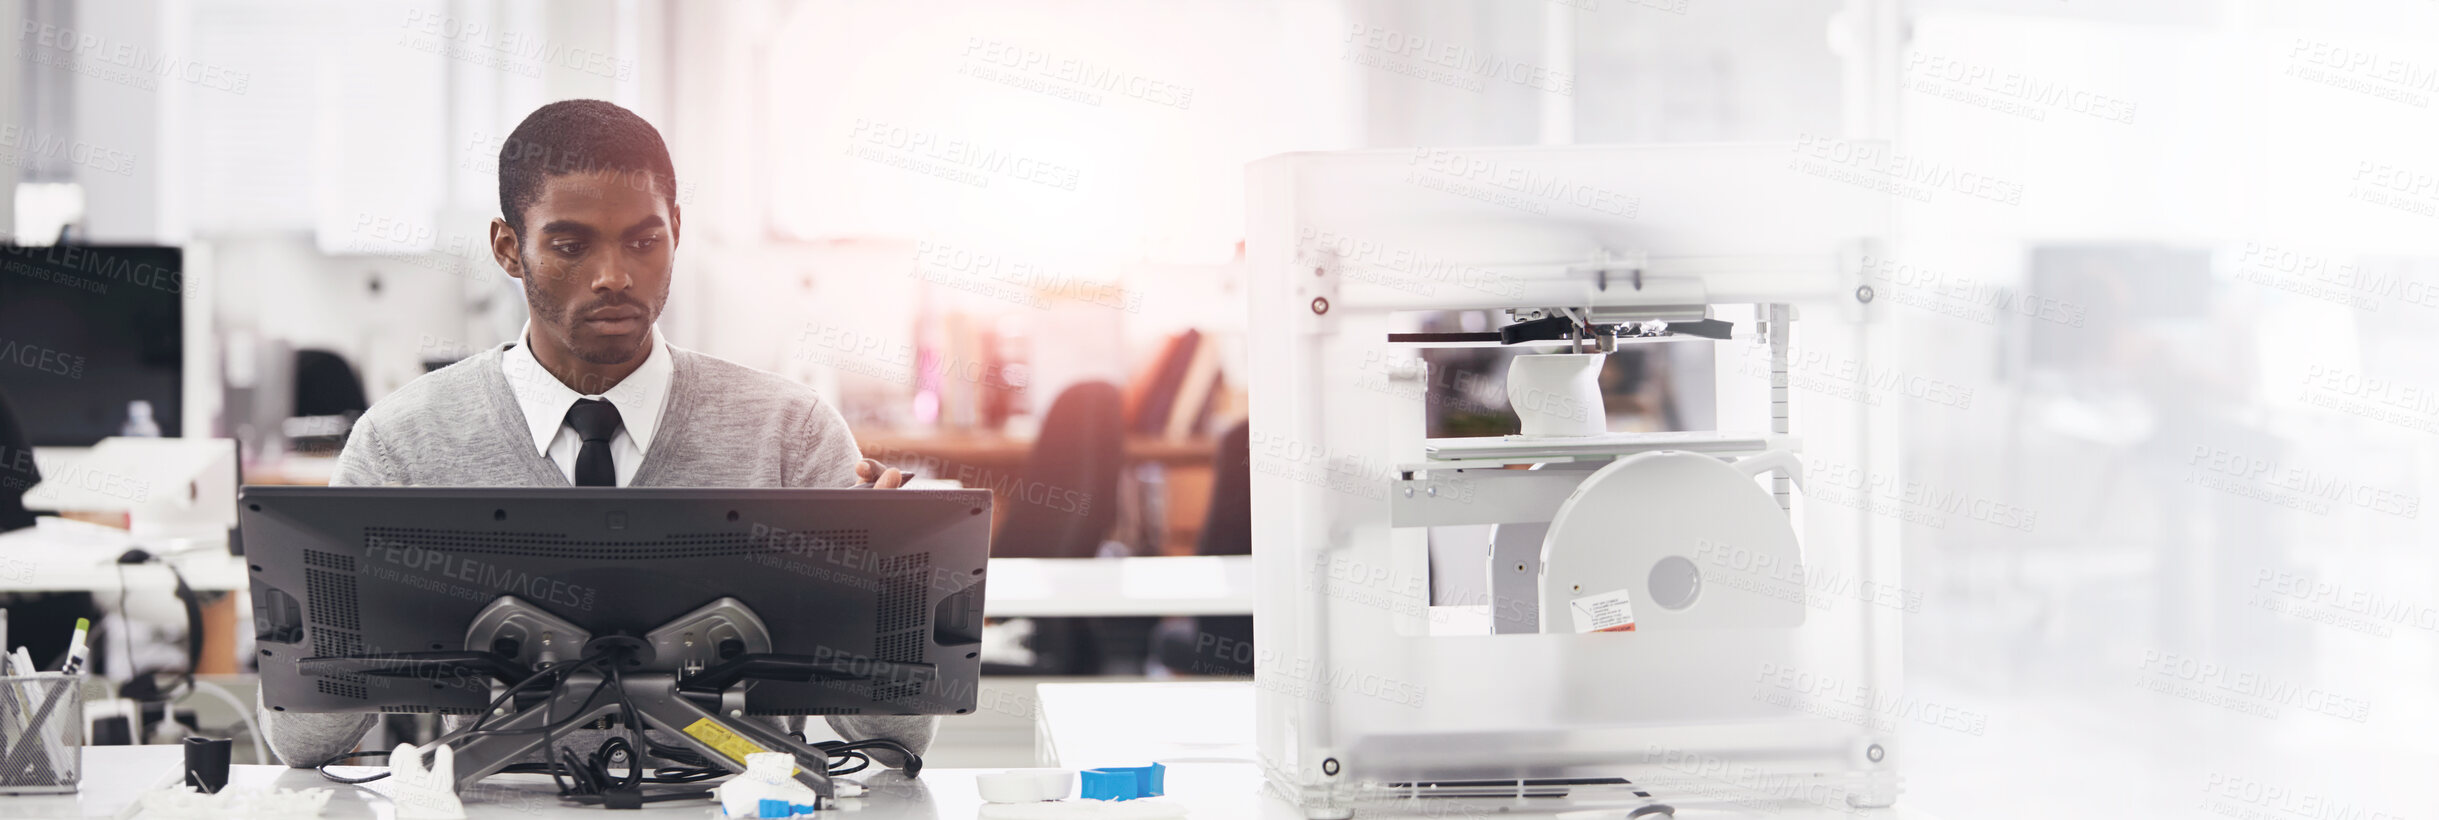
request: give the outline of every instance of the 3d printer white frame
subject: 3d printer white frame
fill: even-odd
[[[1846,475],[1893,476],[1894,409],[1789,390],[1790,350],[1867,375],[1880,345],[1866,266],[1883,249],[1893,211],[1869,143],[1811,140],[1795,144],[1460,149],[1289,154],[1249,167],[1251,417],[1259,749],[1270,787],[1313,817],[1346,817],[1375,801],[1539,799],[1533,806],[1807,802],[1828,810],[1890,805],[1900,792],[1898,727],[1878,705],[1898,689],[1901,608],[1838,591],[1795,630],[1653,630],[1636,633],[1435,635],[1424,530],[1448,524],[1546,522],[1589,469],[1638,448],[1571,456],[1473,460],[1435,456],[1423,433],[1428,371],[1388,334],[1415,330],[1418,311],[1509,310],[1514,318],[1573,309],[1584,320],[1662,322],[1715,316],[1736,321],[1734,338],[1718,344],[1721,428],[1734,416],[1770,427],[1751,436],[1678,437],[1671,450],[1712,442],[1711,454],[1729,460],[1796,446]],[[1867,590],[1899,589],[1894,525],[1864,503],[1825,503],[1791,491],[1784,476],[1771,483],[1805,547],[1805,572]]]

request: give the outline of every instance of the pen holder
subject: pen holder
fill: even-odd
[[[0,676],[0,794],[75,793],[81,778],[79,754],[85,725],[81,675],[53,672],[14,676]]]

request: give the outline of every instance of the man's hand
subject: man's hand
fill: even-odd
[[[883,489],[898,488],[905,483],[907,476],[898,469],[887,467],[877,460],[866,458],[857,465],[855,472],[861,486]]]

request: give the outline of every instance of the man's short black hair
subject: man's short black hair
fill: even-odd
[[[502,144],[498,160],[499,193],[503,217],[520,236],[524,233],[523,212],[540,197],[546,177],[579,172],[616,171],[625,182],[639,187],[650,184],[675,208],[676,188],[671,157],[658,131],[641,117],[614,103],[590,99],[573,99],[544,104],[524,119]]]

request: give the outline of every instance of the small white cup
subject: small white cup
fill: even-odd
[[[1521,434],[1530,437],[1590,436],[1605,433],[1606,416],[1598,379],[1606,354],[1596,353],[1518,354],[1510,363],[1507,378],[1507,395],[1522,424]]]

